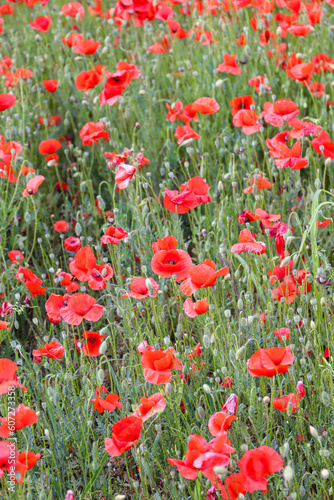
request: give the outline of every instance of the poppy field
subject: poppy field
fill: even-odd
[[[0,6],[0,462],[1,499],[37,500],[248,500],[334,499],[334,368],[333,225],[334,205],[334,0],[97,0],[74,2],[43,0],[5,0]]]

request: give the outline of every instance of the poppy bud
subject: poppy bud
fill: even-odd
[[[75,228],[75,232],[77,236],[80,236],[82,232],[82,227],[80,223],[78,223],[80,222],[76,223]]]
[[[221,466],[215,466],[213,469],[214,473],[218,474],[219,475],[227,475],[227,471],[228,472],[226,468]]]
[[[244,329],[247,325],[247,319],[243,317],[240,319],[240,324]]]
[[[170,396],[173,392],[174,389],[173,384],[174,383],[168,382],[165,386],[165,393]]]
[[[237,303],[237,306],[240,311],[244,308],[244,304],[242,300],[243,299],[239,299]]]
[[[227,319],[231,318],[231,311],[228,309],[224,311],[225,318]]]
[[[215,84],[216,87],[220,87],[223,86],[224,82],[224,80],[222,79],[218,79]]]
[[[210,347],[211,343],[210,339],[208,335],[204,335],[203,338],[203,344],[206,349]]]
[[[313,438],[317,439],[318,437],[318,433],[316,429],[312,426],[310,426],[309,429],[311,434]]]
[[[115,496],[115,500],[125,500],[126,496],[121,494],[122,495],[117,495]]]
[[[254,406],[250,406],[248,410],[248,413],[251,418],[254,418],[256,414],[256,410]]]
[[[287,415],[290,416],[291,416],[293,409],[292,402],[290,401],[287,406]]]
[[[291,260],[291,256],[288,256],[282,260],[280,264],[280,266],[281,268],[286,266],[290,261]]]
[[[320,398],[322,403],[326,406],[329,406],[331,404],[331,400],[329,394],[325,391],[324,390],[321,394]]]
[[[262,401],[264,403],[262,404],[268,405],[270,402],[270,398],[267,396],[265,396]]]
[[[47,437],[49,437],[49,430],[47,429],[44,430],[44,435]]]
[[[330,473],[328,469],[322,469],[321,471],[321,475],[323,479],[328,479]]]
[[[105,375],[103,369],[100,368],[97,373],[97,378],[100,383],[102,383],[104,379]]]
[[[203,390],[208,394],[212,393],[211,392],[211,389],[209,385],[205,384],[203,386]]]
[[[203,408],[204,407],[198,407],[197,410],[197,414],[200,419],[204,419],[205,417],[205,412]]]
[[[246,346],[242,346],[242,347],[238,349],[235,356],[237,361],[238,360],[239,360],[243,358],[246,352]]]
[[[101,354],[105,354],[105,353],[107,349],[107,341],[104,341],[100,346],[99,353]]]
[[[289,465],[287,465],[284,470],[283,472],[283,476],[285,481],[289,482],[293,479],[294,475],[294,469]]]
[[[61,398],[60,394],[58,392],[54,394],[53,401],[56,406],[59,402],[60,402]]]

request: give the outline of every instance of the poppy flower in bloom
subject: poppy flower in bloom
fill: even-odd
[[[225,55],[224,53],[224,62],[218,65],[216,69],[217,72],[224,72],[229,73],[234,75],[238,75],[241,74],[242,70],[238,65],[236,61],[236,55],[231,55],[226,53]]]
[[[289,403],[291,403],[292,407],[292,412],[295,412],[300,406],[300,400],[299,395],[294,393],[290,393],[290,394],[282,396],[282,397],[273,398],[273,407],[278,410],[282,412],[286,412],[288,408]]]
[[[259,208],[255,210],[255,214],[260,220],[262,225],[266,228],[270,228],[273,222],[277,222],[281,217],[281,215],[277,214],[269,214],[264,210]]]
[[[41,175],[37,175],[30,179],[27,184],[22,194],[23,197],[34,195],[39,187],[44,181],[45,177]]]
[[[69,224],[68,222],[63,220],[60,220],[54,223],[54,230],[57,232],[65,232],[69,230]]]
[[[231,251],[233,253],[241,253],[247,251],[249,251],[258,255],[265,253],[266,249],[266,243],[256,241],[253,236],[250,230],[247,228],[240,232],[239,237],[239,243],[232,246]]]
[[[258,216],[253,213],[249,210],[247,210],[238,215],[238,221],[240,224],[244,224],[248,222],[252,222],[258,220],[259,218]]]
[[[331,224],[331,220],[327,220],[329,219],[322,221],[317,221],[316,226],[319,227],[325,227]]]
[[[20,251],[16,250],[10,250],[12,251],[8,252],[8,256],[11,261],[11,263],[15,264],[16,263],[20,263],[24,258],[24,256]]]
[[[105,66],[101,65],[97,65],[89,71],[84,71],[79,74],[76,78],[75,83],[76,88],[81,91],[83,90],[87,91],[92,88],[99,84],[102,78],[102,72]]]
[[[271,87],[265,83],[266,80],[264,76],[259,75],[259,76],[252,77],[252,78],[248,80],[248,84],[252,87],[255,87],[255,91],[258,93],[260,93],[261,89],[265,89],[269,91],[271,90]]]
[[[46,288],[41,286],[43,281],[39,278],[30,270],[24,268],[20,266],[17,271],[16,275],[16,279],[20,282],[25,283],[26,288],[30,291],[33,297],[40,295],[44,295]]]
[[[207,193],[209,189],[209,186],[207,182],[199,176],[196,176],[189,179],[186,184],[181,184],[180,187],[181,192],[184,193],[188,191],[194,194],[196,198],[198,204],[205,204],[211,202],[211,198]]]
[[[318,137],[312,140],[311,145],[315,150],[316,152],[325,157],[328,158],[334,159],[334,145],[333,141],[332,143],[329,134],[323,130],[321,130],[321,131],[318,136]]]
[[[51,16],[37,16],[34,21],[30,21],[29,24],[31,27],[37,31],[44,33],[48,31],[49,30],[51,26],[52,18]]]
[[[164,238],[160,239],[157,240],[157,242],[153,242],[152,245],[152,249],[154,253],[156,253],[161,250],[171,250],[176,249],[177,245],[177,241],[175,237],[173,236],[165,236]]]
[[[123,163],[119,165],[117,170],[115,174],[115,181],[117,185],[118,189],[124,189],[128,187],[130,181],[133,177],[137,169],[134,165],[130,165]]]
[[[3,329],[9,330],[8,326],[10,323],[5,321],[1,321],[0,319],[0,330],[5,330]]]
[[[296,295],[301,294],[301,290],[305,293],[309,292],[311,288],[310,284],[307,280],[305,271],[299,270],[296,275],[296,279],[293,274],[290,274],[284,278],[283,282],[281,282],[277,288],[272,290],[272,299],[276,299],[279,303],[284,296],[287,304],[291,304],[294,300]]]
[[[108,226],[108,227],[105,232],[105,233],[101,238],[102,245],[111,244],[119,244],[121,240],[127,237],[128,233],[121,228],[110,226]]]
[[[180,145],[184,142],[190,140],[190,139],[194,139],[198,140],[200,138],[199,134],[196,133],[189,124],[188,122],[185,126],[178,126],[174,134],[174,137],[178,139],[177,144]]]
[[[179,281],[186,278],[190,269],[192,265],[192,260],[188,253],[183,250],[175,249],[169,250],[161,250],[155,253],[151,261],[151,267],[153,272],[158,275],[164,278],[169,278],[176,274],[176,280]]]
[[[225,467],[230,461],[230,454],[235,451],[230,445],[226,432],[222,431],[213,439],[208,443],[201,435],[191,435],[189,438],[186,455],[184,460],[172,459],[167,459],[170,464],[177,467],[178,472],[186,479],[196,479],[200,470],[203,475],[215,483],[218,477],[214,472],[214,467],[218,466]]]
[[[196,196],[193,192],[186,189],[180,194],[177,190],[170,190],[165,187],[164,203],[164,207],[168,210],[174,213],[182,214],[187,213],[190,209],[195,208],[198,204]]]
[[[248,187],[243,190],[245,194],[249,193],[253,193],[253,188],[254,184],[256,186],[256,190],[269,189],[272,187],[272,184],[267,180],[263,178],[261,174],[257,174],[252,177],[252,179],[251,186]]]
[[[258,116],[254,110],[250,110],[242,109],[235,114],[232,121],[233,125],[237,127],[241,127],[242,132],[247,135],[251,135],[258,132],[261,128],[261,124],[258,121]]]
[[[18,459],[18,450],[15,444],[11,441],[0,441],[0,479],[3,475],[3,471],[7,471],[8,473],[12,471],[14,466],[15,471],[15,465]]]
[[[130,297],[141,300],[147,297],[156,297],[156,293],[159,289],[159,285],[151,278],[147,278],[151,284],[150,290],[146,285],[147,280],[143,277],[139,277],[133,279],[130,285],[131,292],[121,295],[122,298],[126,298]]]
[[[66,291],[69,292],[73,292],[79,289],[79,284],[72,281],[73,276],[71,274],[64,272],[58,272],[55,277],[59,282],[60,285],[64,286]]]
[[[62,6],[61,11],[63,15],[71,17],[75,17],[79,16],[80,21],[81,21],[85,14],[85,9],[83,6],[80,2],[70,2]]]
[[[261,490],[265,494],[267,491],[267,476],[279,471],[283,469],[283,461],[279,454],[272,448],[267,446],[260,446],[260,448],[248,450],[238,462],[241,472],[245,478],[244,487],[247,492],[252,493],[257,490]]]
[[[18,382],[17,375],[16,376],[17,367],[16,363],[8,359],[4,358],[0,358],[0,395],[7,394],[11,387],[17,387],[25,391],[29,390]]]
[[[82,281],[86,281],[90,278],[92,271],[96,265],[96,260],[94,255],[89,244],[87,246],[80,248],[73,259],[70,264],[70,271],[78,280]]]
[[[264,118],[264,120],[272,125],[277,127],[282,126],[284,122],[288,122],[295,118],[300,112],[297,105],[291,100],[282,98],[278,100],[273,103],[267,102],[264,105],[264,111],[259,115]]]
[[[29,470],[34,467],[34,466],[41,457],[41,454],[39,453],[36,454],[30,451],[25,451],[21,453],[20,453],[18,457],[18,462],[19,462],[25,466],[26,466],[28,470]]]
[[[95,399],[91,399],[90,402],[94,402],[93,411],[96,410],[100,413],[103,413],[105,411],[113,411],[117,408],[121,409],[124,405],[118,400],[122,399],[118,395],[111,393],[107,394],[105,398],[101,398],[101,392],[103,396],[107,393],[107,389],[103,386],[101,386],[96,389],[95,394]]]
[[[16,98],[13,94],[5,93],[1,93],[0,96],[0,112],[12,107],[15,105],[17,99]]]
[[[112,438],[105,438],[105,449],[110,456],[114,457],[119,456],[133,446],[138,444],[143,423],[142,419],[134,415],[122,418],[112,426]]]
[[[54,139],[49,139],[44,141],[43,141],[39,144],[39,148],[38,149],[41,154],[46,155],[50,155],[54,153],[61,148],[61,144],[58,140]]]
[[[82,351],[86,356],[95,357],[100,355],[100,347],[102,343],[101,339],[106,337],[106,335],[102,335],[98,332],[91,331],[87,331],[83,333],[83,335],[85,339],[82,349]]]
[[[95,53],[101,44],[101,42],[93,40],[95,39],[93,38],[85,40],[82,40],[75,44],[74,51],[75,54],[83,54],[88,55],[95,54]]]
[[[171,105],[171,106],[167,103],[165,103],[168,110],[167,114],[166,119],[173,123],[178,119],[179,119],[186,123],[190,123],[192,119],[192,118],[185,110],[182,101],[176,101],[176,102]]]
[[[190,298],[185,301],[183,305],[183,309],[187,316],[191,318],[193,318],[197,316],[198,315],[205,314],[209,308],[209,306],[207,302],[207,298],[202,299],[197,301],[194,304]]]
[[[83,293],[76,293],[72,295],[66,294],[64,296],[60,295],[51,294],[50,298],[47,300],[45,306],[48,317],[51,322],[55,324],[59,324],[62,318],[67,323],[73,325],[79,325],[83,319],[94,322],[99,320],[101,318],[103,311],[103,306],[99,304],[96,304],[96,300],[87,294]]]
[[[82,128],[79,133],[79,135],[82,140],[83,146],[89,145],[93,145],[94,142],[99,142],[100,139],[104,139],[106,142],[109,138],[109,134],[107,131],[103,130],[105,125],[103,122],[87,122]]]
[[[222,411],[220,412],[214,413],[210,418],[208,423],[208,427],[211,435],[213,436],[217,436],[221,431],[229,429],[233,420],[237,417],[233,415],[228,415],[228,414]]]
[[[287,29],[288,32],[295,36],[305,36],[313,29],[311,25],[297,24],[297,23]]]
[[[221,495],[224,500],[235,500],[240,498],[240,494],[244,495],[246,493],[245,484],[245,477],[241,472],[229,475],[221,486],[218,482],[218,484]]]
[[[251,110],[251,106],[254,105],[254,101],[252,97],[253,96],[247,95],[243,96],[239,96],[232,99],[229,104],[230,104],[231,108],[231,113],[233,117],[238,113],[238,111],[245,109],[246,110]]]
[[[76,45],[83,40],[83,37],[84,35],[80,33],[71,33],[69,36],[62,38],[62,42],[69,47],[72,47]]]
[[[193,111],[204,114],[213,114],[219,111],[220,107],[218,103],[215,99],[207,97],[203,97],[198,99],[191,105]]]
[[[293,79],[301,82],[305,85],[310,83],[311,78],[315,68],[314,62],[306,63],[301,62],[301,59],[297,58],[296,54],[292,54],[289,59],[287,63],[286,72],[287,76]]]
[[[182,363],[175,357],[173,348],[169,348],[164,351],[160,350],[148,351],[150,350],[144,352],[141,357],[141,363],[144,369],[144,376],[146,381],[156,385],[165,384],[171,380],[172,376],[171,369],[182,370]]]
[[[277,158],[275,161],[275,165],[279,168],[285,168],[289,167],[294,170],[299,170],[306,167],[308,164],[308,159],[301,157],[301,142],[297,141],[290,150],[284,143],[279,141],[272,143],[272,147],[275,149],[270,149],[269,153],[272,157]]]
[[[6,417],[0,418],[0,421],[2,424],[0,428],[0,435],[2,438],[6,438],[12,435],[16,431],[28,426],[32,425],[38,421],[38,417],[34,410],[27,406],[23,404],[19,404],[18,407],[10,411]]]
[[[201,288],[205,288],[213,286],[219,276],[227,276],[229,270],[228,266],[215,271],[216,266],[214,262],[210,259],[206,259],[205,261],[198,265],[193,266],[189,271],[186,280],[181,283],[181,290],[185,295],[189,296],[193,294],[195,290]]]
[[[141,404],[137,406],[134,410],[134,415],[143,420],[143,422],[152,417],[156,414],[161,412],[165,409],[166,405],[164,398],[160,392],[158,392],[148,397],[149,398],[144,397],[140,399]]]
[[[76,237],[69,237],[64,240],[64,246],[67,251],[71,252],[75,252],[79,250],[81,246],[81,242],[80,238]]]
[[[262,349],[262,347],[252,355],[247,362],[247,365],[249,373],[252,377],[261,376],[272,377],[279,373],[288,373],[288,368],[294,361],[295,357],[291,350],[290,346],[285,347],[275,347]]]
[[[278,330],[274,330],[274,333],[276,337],[280,340],[283,340],[283,337],[285,337],[285,340],[288,340],[290,336],[291,333],[289,329],[285,327],[283,327]]]
[[[64,345],[62,345],[56,341],[50,341],[52,342],[46,344],[42,347],[32,352],[33,356],[39,358],[42,356],[44,356],[51,359],[57,360],[61,360],[64,354],[65,350],[63,346]]]
[[[48,92],[51,93],[55,92],[57,90],[59,82],[57,81],[59,80],[43,80],[43,85]]]

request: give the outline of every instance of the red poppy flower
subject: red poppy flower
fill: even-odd
[[[283,469],[283,460],[277,452],[268,446],[260,446],[259,448],[250,450],[247,451],[238,462],[241,472],[245,478],[245,482],[244,484],[246,491],[252,493],[260,489],[263,493],[267,493],[267,476],[279,471]]]
[[[197,478],[198,474],[198,470],[193,464],[195,459],[199,457],[206,452],[207,446],[207,442],[202,436],[198,435],[191,435],[189,438],[186,455],[184,460],[173,459],[169,458],[167,459],[168,463],[172,465],[177,467],[178,472],[186,479],[193,480]]]
[[[45,306],[48,317],[51,322],[55,324],[59,324],[62,318],[67,324],[79,325],[83,319],[94,322],[99,320],[101,318],[103,311],[103,306],[99,304],[96,304],[96,300],[87,294],[83,293],[76,293],[72,295],[66,294],[64,296],[52,294],[46,302]]]
[[[8,325],[11,323],[4,321],[0,320],[0,330],[5,330],[3,329],[9,330]]]
[[[34,357],[39,357],[44,356],[51,359],[57,360],[61,360],[64,354],[65,350],[63,346],[59,343],[56,341],[50,341],[52,342],[46,344],[42,347],[38,349],[33,351],[32,353]]]
[[[137,169],[134,165],[130,165],[123,163],[119,165],[115,175],[115,181],[118,187],[118,189],[124,189],[128,187],[130,181],[133,177]]]
[[[72,281],[73,276],[71,274],[64,272],[58,272],[55,277],[59,280],[59,284],[65,287],[66,292],[73,292],[79,289],[79,284],[75,282]]]
[[[320,83],[321,82],[311,82],[309,85],[309,89],[312,95],[313,95],[319,98],[325,95],[325,85]]]
[[[72,33],[67,37],[62,38],[62,42],[69,47],[70,47],[74,46],[83,40],[83,36],[85,35],[78,33]]]
[[[332,143],[329,134],[323,130],[321,130],[318,137],[312,140],[311,145],[315,150],[319,154],[328,158],[334,159],[334,145],[333,141]]]
[[[232,122],[235,127],[241,127],[242,132],[247,135],[251,135],[258,132],[261,128],[261,124],[258,121],[258,117],[255,111],[243,109],[237,112],[233,118]]]
[[[273,407],[278,410],[282,412],[286,412],[289,404],[290,402],[292,405],[292,412],[295,412],[300,406],[300,399],[298,395],[299,394],[291,393],[290,394],[282,396],[282,397],[273,398]]]
[[[295,36],[305,36],[313,29],[311,25],[297,24],[297,23],[287,29],[288,32]]]
[[[189,296],[193,294],[195,290],[201,288],[205,288],[213,286],[219,276],[227,276],[229,269],[228,267],[222,268],[217,271],[215,270],[216,266],[214,262],[210,259],[206,259],[205,261],[198,265],[193,266],[188,273],[187,279],[181,283],[181,290],[185,295]]]
[[[305,85],[309,83],[311,79],[315,67],[313,62],[308,63],[304,63],[300,62],[301,60],[296,58],[296,54],[292,54],[287,64],[286,72],[288,77],[301,82]]]
[[[165,103],[168,110],[167,114],[166,119],[173,123],[178,119],[182,120],[186,123],[190,123],[192,118],[189,114],[185,112],[184,107],[182,101],[177,101],[170,106],[168,103]]]
[[[266,228],[270,228],[273,222],[277,222],[281,217],[281,215],[277,214],[269,214],[264,210],[259,208],[255,210],[255,215],[261,220],[261,224]]]
[[[87,281],[91,275],[92,271],[96,265],[96,260],[94,255],[89,244],[87,246],[80,248],[71,262],[69,267],[72,274],[80,281]]]
[[[33,452],[29,451],[25,451],[21,453],[20,453],[18,457],[18,462],[19,462],[25,466],[29,470],[34,467],[37,461],[41,458],[41,454],[40,453],[34,454]]]
[[[61,148],[61,144],[58,140],[54,139],[47,139],[49,140],[42,141],[39,145],[39,152],[44,155],[49,155],[54,153]]]
[[[247,110],[251,110],[251,106],[254,105],[254,101],[251,95],[246,95],[244,96],[240,96],[233,98],[230,102],[231,109],[231,113],[233,117],[238,113],[238,111],[245,109]]]
[[[32,28],[38,31],[43,33],[47,32],[50,28],[51,27],[52,17],[50,16],[37,16],[34,21],[30,21],[29,24]]]
[[[79,250],[81,246],[81,242],[80,238],[76,237],[69,237],[64,240],[64,246],[67,251],[71,252],[75,252]]]
[[[17,250],[11,250],[8,254],[9,259],[10,259],[13,264],[18,263],[19,263],[24,259],[24,255],[19,251]]]
[[[92,144],[99,141],[100,139],[104,139],[106,142],[109,138],[109,134],[107,131],[103,130],[105,125],[103,122],[87,122],[82,128],[79,133],[79,135],[82,140],[83,146],[90,145],[94,145]]]
[[[27,184],[22,194],[23,197],[34,195],[39,187],[44,181],[45,177],[41,175],[37,175],[30,179]]]
[[[152,245],[152,249],[154,253],[156,253],[161,250],[171,250],[176,249],[177,245],[177,241],[175,237],[173,236],[167,236],[165,237],[156,241],[158,242],[153,242]]]
[[[74,53],[77,54],[83,54],[88,55],[95,54],[95,53],[101,44],[101,42],[93,40],[95,39],[93,38],[86,40],[82,40],[75,44]]]
[[[294,361],[295,357],[291,350],[290,346],[285,347],[275,347],[262,349],[262,347],[252,355],[247,362],[248,371],[252,377],[261,376],[272,377],[279,373],[288,373],[288,368]]]
[[[187,213],[190,209],[195,208],[198,204],[196,196],[193,192],[186,189],[180,194],[177,190],[170,190],[165,187],[164,203],[164,207],[168,210],[174,213],[182,214]]]
[[[9,473],[13,471],[13,465],[15,471],[15,465],[17,461],[19,456],[17,447],[13,441],[0,441],[0,477],[4,476],[3,475],[3,471],[7,471]]]
[[[272,184],[267,180],[263,178],[261,174],[258,174],[252,177],[252,179],[251,186],[250,186],[243,190],[245,194],[249,193],[253,193],[253,186],[255,185],[257,190],[268,189],[272,188]]]
[[[77,17],[78,14],[79,16],[80,21],[81,21],[85,14],[85,9],[81,3],[77,2],[70,2],[62,6],[61,11],[65,16],[73,17]]]
[[[202,97],[198,99],[192,104],[192,110],[193,110],[199,113],[211,115],[219,111],[220,107],[218,103],[215,99],[208,97]]]
[[[67,221],[61,220],[54,223],[54,230],[57,232],[65,232],[69,230],[69,224]]]
[[[331,220],[327,219],[328,220],[321,221],[317,221],[316,226],[319,227],[325,227],[331,224]]]
[[[242,224],[255,221],[259,219],[259,217],[254,214],[249,210],[247,210],[238,215],[238,221],[241,225]]]
[[[180,187],[181,192],[186,193],[184,192],[188,191],[194,194],[196,198],[198,204],[205,204],[211,202],[211,198],[207,194],[209,187],[208,183],[204,181],[200,176],[196,176],[189,179],[186,184],[181,184]]]
[[[264,105],[264,111],[259,115],[264,118],[266,122],[271,124],[274,126],[282,126],[286,120],[288,122],[293,119],[294,119],[296,115],[300,113],[298,107],[292,100],[288,99],[279,99],[273,103],[267,102]]]
[[[290,274],[284,278],[283,282],[281,282],[277,288],[272,290],[272,299],[276,299],[279,303],[284,296],[287,304],[291,304],[294,300],[296,295],[299,295],[301,292],[301,285],[304,293],[309,293],[311,286],[307,281],[304,271],[298,271],[297,276],[297,281],[292,274]]]
[[[273,145],[275,149],[270,149],[269,153],[272,157],[277,158],[275,161],[275,165],[279,168],[285,168],[289,167],[294,170],[300,170],[308,165],[308,160],[301,157],[301,144],[298,140],[293,146],[291,150],[282,142],[277,142]]]
[[[107,388],[101,386],[96,389],[95,395],[95,399],[91,399],[90,402],[94,402],[93,411],[96,410],[100,413],[103,413],[105,411],[113,411],[117,408],[121,409],[124,405],[119,401],[121,397],[115,394],[109,393],[104,400],[101,396],[101,392],[102,395],[107,393]]]
[[[236,55],[231,55],[226,53],[225,55],[224,53],[224,62],[218,65],[216,69],[217,72],[226,72],[232,74],[237,75],[241,74],[242,70],[238,65],[236,61]]]
[[[17,99],[16,98],[13,94],[6,93],[2,93],[1,95],[0,93],[0,112],[12,107],[15,105]]]
[[[241,473],[235,473],[227,477],[222,485],[218,484],[221,495],[224,500],[236,500],[240,498],[240,494],[244,495],[246,493],[245,484],[245,476]]]
[[[182,368],[181,362],[175,357],[173,348],[169,348],[164,351],[160,350],[150,351],[149,350],[144,352],[141,357],[141,363],[144,369],[144,376],[146,381],[156,385],[165,384],[171,380],[172,376],[171,369],[181,370]]]
[[[78,90],[84,90],[86,91],[94,87],[100,83],[102,76],[102,70],[106,67],[102,65],[97,65],[89,71],[84,71],[80,73],[77,77],[75,81],[75,85]]]
[[[228,430],[230,427],[233,420],[237,417],[233,415],[228,415],[228,414],[222,411],[220,412],[214,413],[210,418],[208,424],[209,431],[212,436],[217,436],[221,431]]]
[[[92,270],[88,279],[88,283],[89,287],[93,290],[99,290],[103,289],[107,287],[106,281],[110,280],[113,276],[113,269],[110,265],[106,264],[102,264],[100,265],[96,264]]]
[[[258,255],[263,254],[266,250],[266,243],[256,241],[253,236],[250,230],[247,228],[240,232],[239,237],[239,243],[232,246],[231,251],[233,253],[241,253],[247,251],[249,251]]]
[[[278,330],[274,330],[274,333],[276,337],[280,340],[283,340],[283,337],[285,337],[285,340],[288,340],[290,336],[291,333],[289,329],[285,327],[283,327]]]
[[[105,232],[105,233],[101,238],[102,245],[111,244],[109,243],[115,244],[119,244],[121,240],[127,237],[128,233],[121,228],[110,226],[108,226],[108,227]]]
[[[260,93],[261,87],[267,90],[271,90],[271,88],[269,85],[265,84],[265,77],[261,75],[257,75],[259,76],[252,77],[252,78],[248,80],[248,84],[252,87],[255,87],[255,91],[258,93]]]
[[[46,90],[51,93],[55,92],[57,90],[59,82],[57,81],[59,80],[43,80],[43,82],[42,82]]]
[[[178,139],[177,144],[180,145],[185,141],[187,141],[191,139],[196,139],[197,141],[200,137],[192,128],[189,124],[188,122],[185,126],[178,126],[174,134],[174,137]]]
[[[142,419],[143,422],[157,414],[161,412],[165,409],[166,405],[164,398],[160,392],[158,392],[148,397],[149,398],[144,397],[140,399],[141,404],[137,406],[134,410],[134,415]]]
[[[105,449],[110,456],[114,457],[119,456],[133,446],[138,444],[143,423],[142,419],[133,415],[131,416],[122,418],[112,426],[112,438],[105,438]]]
[[[122,298],[126,298],[130,297],[141,300],[147,297],[156,297],[156,293],[159,289],[159,285],[151,278],[148,278],[151,284],[151,290],[149,290],[146,284],[146,279],[142,277],[138,277],[133,279],[130,285],[131,292],[121,295]]]
[[[2,438],[6,438],[12,435],[16,431],[28,426],[32,425],[37,422],[38,418],[37,414],[29,407],[19,403],[18,407],[10,411],[6,417],[0,418],[0,421],[2,424],[0,428],[0,435]]]
[[[191,318],[193,318],[197,316],[198,315],[205,314],[209,308],[209,306],[207,302],[207,298],[202,299],[197,301],[194,304],[190,298],[185,301],[183,305],[183,309],[187,316]]]
[[[29,390],[18,382],[16,373],[17,369],[16,363],[8,359],[4,358],[0,358],[0,395],[7,394],[11,387],[16,387],[20,388],[25,391]],[[0,466],[1,469],[1,464]],[[0,462],[1,463],[1,459]]]
[[[155,253],[151,261],[151,267],[153,272],[158,275],[164,278],[169,278],[176,274],[176,280],[179,281],[186,278],[188,274],[188,272],[192,265],[192,260],[188,253],[183,250],[172,249],[170,250],[161,250]]]
[[[87,331],[83,333],[83,335],[85,337],[85,341],[83,347],[82,346],[82,351],[86,356],[95,357],[100,355],[100,347],[102,343],[101,339],[106,337],[106,335],[102,335],[98,332],[91,331]]]

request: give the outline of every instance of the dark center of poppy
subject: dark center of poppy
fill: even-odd
[[[168,262],[168,264],[175,265],[176,263],[176,261],[172,259],[169,259]]]

